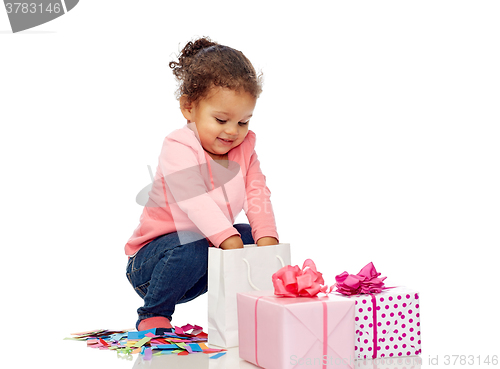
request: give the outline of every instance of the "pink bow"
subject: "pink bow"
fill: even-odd
[[[282,268],[272,275],[272,279],[275,291],[275,295],[286,297],[315,297],[320,291],[327,294],[332,291],[333,286],[328,289],[328,286],[324,285],[324,281],[321,273],[316,270],[316,265],[310,258],[304,261],[302,271],[297,265],[295,266],[288,265]]]
[[[387,278],[386,277],[376,278],[382,274],[377,272],[372,262],[370,262],[356,275],[350,275],[346,272],[336,276],[336,281],[337,291],[345,295],[355,295],[365,293],[378,293],[385,289],[383,281]]]

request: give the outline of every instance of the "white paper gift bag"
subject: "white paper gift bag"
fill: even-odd
[[[246,292],[254,290],[273,290],[272,275],[284,266],[291,264],[290,243],[281,243],[277,245],[267,246],[246,245],[240,249],[224,250],[219,248],[209,247],[208,279],[208,343],[225,348],[238,346],[238,327],[236,293],[241,292]]]

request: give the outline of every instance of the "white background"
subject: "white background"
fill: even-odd
[[[424,365],[430,357],[449,355],[500,355],[498,332],[498,251],[500,244],[500,47],[500,4],[496,1],[312,1],[307,3],[271,1],[234,2],[210,1],[185,2],[109,0],[81,2],[65,16],[30,30],[12,35],[6,13],[0,9],[0,112],[2,296],[1,310],[3,337],[18,360],[50,360],[55,367],[62,352],[73,350],[75,365],[91,353],[80,343],[62,341],[69,333],[96,328],[133,328],[141,301],[127,282],[123,247],[137,225],[141,210],[134,197],[150,181],[147,164],[155,168],[164,136],[185,124],[174,96],[176,84],[168,65],[188,40],[204,35],[244,52],[266,79],[250,128],[258,134],[257,151],[270,188],[281,242],[291,242],[293,265],[312,257],[330,285],[343,270],[356,273],[371,260],[390,285],[405,285],[421,291],[422,344]],[[205,296],[177,308],[173,323],[207,325]],[[108,367],[127,366],[108,353],[98,352]]]

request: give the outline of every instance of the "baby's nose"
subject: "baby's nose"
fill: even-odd
[[[236,136],[238,135],[238,131],[239,127],[236,125],[226,125],[225,133],[230,136]]]

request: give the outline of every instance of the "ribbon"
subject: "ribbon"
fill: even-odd
[[[263,296],[260,296],[256,299],[255,304],[255,362],[257,366],[260,366],[258,362],[258,353],[257,348],[258,346],[257,331],[258,326],[257,321],[257,306],[259,301],[262,297]]]
[[[336,276],[336,285],[337,289],[336,291],[349,296],[363,294],[370,294],[372,303],[373,349],[372,359],[377,357],[378,342],[377,333],[377,310],[376,297],[373,293],[380,293],[382,290],[391,288],[393,287],[385,287],[383,282],[387,277],[378,278],[382,274],[377,272],[372,262],[369,262],[357,275],[351,275],[346,272]]]
[[[377,278],[382,274],[377,272],[372,262],[371,262],[364,267],[363,267],[359,273],[355,275],[351,275],[344,271],[343,273],[335,277],[336,280],[337,292],[350,296],[352,295],[376,293],[380,293],[384,289],[386,289],[383,282],[387,277]]]
[[[372,298],[372,306],[373,332],[373,352],[372,357],[374,360],[377,356],[377,348],[378,344],[377,333],[377,317],[376,313],[377,307],[376,302],[376,298],[374,294],[370,293],[370,294]]]
[[[327,304],[323,301],[322,300],[323,310],[323,357],[322,355],[323,361],[323,368],[326,368],[327,363],[325,362],[325,358],[327,358],[328,352],[328,324],[327,315],[328,317],[327,310]]]
[[[276,295],[284,297],[314,297],[320,292],[327,294],[331,292],[334,286],[329,287],[324,284],[324,280],[321,273],[317,271],[315,263],[310,258],[304,261],[302,270],[298,265],[294,266],[288,265],[282,268],[272,275],[272,281]]]

